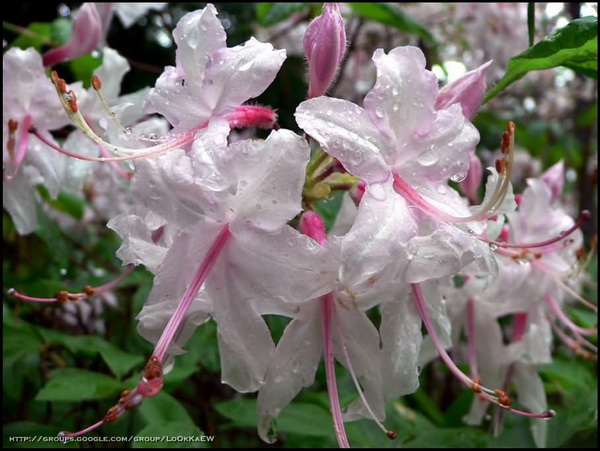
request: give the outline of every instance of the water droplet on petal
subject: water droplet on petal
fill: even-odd
[[[253,67],[254,63],[254,60],[252,59],[250,60],[238,68],[239,71],[246,71]]]
[[[497,250],[498,249],[498,245],[494,243],[489,243],[489,248],[493,251]]]
[[[454,182],[458,183],[464,181],[466,177],[466,173],[459,173],[450,177],[450,179]]]

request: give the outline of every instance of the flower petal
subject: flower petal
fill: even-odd
[[[376,284],[386,284],[392,281],[401,264],[406,260],[402,258],[407,243],[417,232],[417,228],[409,213],[405,200],[396,194],[391,181],[376,187],[385,190],[385,200],[374,199],[372,192],[375,186],[368,185],[359,207],[357,216],[351,230],[343,239],[341,259],[343,264],[340,270],[340,285],[354,292],[360,293],[375,288]]]
[[[284,226],[280,231],[273,233],[250,229],[237,232],[233,232],[238,245],[227,250],[229,259],[241,278],[248,281],[251,293],[255,293],[258,300],[257,307],[261,314],[276,313],[271,304],[303,303],[332,291],[335,287],[339,262],[337,254],[328,248],[317,245],[315,241],[288,226]]]
[[[235,266],[225,259],[221,258],[217,262],[206,284],[206,294],[213,307],[213,316],[218,326],[218,338],[222,375],[222,382],[231,386],[239,392],[251,392],[259,389],[263,381],[272,358],[272,354],[275,348],[269,329],[261,316],[253,307],[252,299],[248,297],[247,292],[253,281],[247,281],[236,270]],[[228,246],[234,246],[235,242],[231,241]]]
[[[377,49],[372,57],[377,69],[377,82],[365,97],[364,106],[372,120],[382,133],[394,136],[397,143],[407,143],[415,132],[420,131],[424,134],[428,133],[434,118],[434,105],[438,90],[436,77],[432,72],[425,70],[425,58],[421,50],[416,47],[408,46],[395,48],[386,55],[382,49]]]
[[[271,420],[277,417],[281,411],[293,400],[303,387],[311,386],[314,382],[315,374],[317,370],[322,353],[322,333],[320,317],[321,313],[321,303],[319,299],[301,306],[297,315],[286,328],[272,356],[265,380],[258,393],[258,401],[259,422],[258,431],[261,438],[269,443],[273,441],[269,434]]]
[[[285,50],[275,50],[271,44],[258,42],[255,38],[250,38],[246,43],[232,48],[225,48],[213,53],[211,63],[205,74],[206,80],[203,89],[203,95],[211,109],[218,115],[224,115],[232,112],[243,103],[252,98],[259,96],[273,81],[286,57]]]
[[[379,333],[371,321],[364,312],[353,308],[336,308],[336,314],[339,319],[339,324],[336,324],[336,332],[334,346],[335,357],[347,370],[349,366],[341,349],[342,345],[338,327],[342,327],[346,346],[353,370],[363,390],[366,399],[378,420],[385,419],[385,404],[383,396],[383,382],[380,370],[381,360],[381,352],[379,348]],[[344,421],[351,421],[361,418],[370,418],[371,416],[360,398],[344,408]]]
[[[384,384],[384,392],[387,399],[411,393],[417,390],[419,383],[418,359],[422,341],[421,320],[410,291],[405,289],[402,297],[395,301],[382,304],[380,308],[382,321],[380,327],[383,357],[382,371]]]
[[[380,183],[386,181],[390,174],[388,167],[382,156],[382,150],[387,146],[385,138],[373,123],[365,110],[350,102],[343,100],[324,97],[318,97],[301,103],[297,109],[295,115],[298,125],[312,137],[318,141],[325,151],[336,158],[343,164],[347,171],[369,183]]]
[[[19,234],[24,235],[28,234],[36,230],[38,226],[35,195],[26,174],[21,171],[15,178],[8,183],[3,183],[3,207],[7,210],[11,217]]]
[[[275,231],[294,217],[301,211],[301,198],[305,175],[305,169],[309,159],[309,147],[303,138],[287,130],[272,131],[265,141],[244,140],[231,145],[228,150],[232,156],[231,163],[237,175],[237,187],[234,198],[229,205],[236,215],[231,227],[233,232],[247,228],[249,224],[267,231]]]

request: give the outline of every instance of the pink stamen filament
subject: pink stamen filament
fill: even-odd
[[[565,291],[575,298],[579,302],[587,307],[592,311],[597,312],[597,306],[593,304],[578,293],[561,280],[561,275],[543,263],[539,260],[535,260],[532,264],[538,269],[548,275],[552,277],[555,282]]]
[[[335,363],[333,350],[332,325],[332,310],[334,307],[334,300],[332,292],[322,297],[322,303],[323,313],[322,317],[323,331],[324,356],[328,391],[332,413],[336,438],[341,448],[350,448],[344,427],[341,409],[339,402],[335,372]]]
[[[164,383],[162,372],[162,364],[169,348],[187,313],[196,296],[225,246],[231,236],[228,223],[220,231],[201,263],[190,284],[187,288],[182,299],[171,317],[157,343],[151,358],[148,362],[136,387],[121,396],[119,403],[112,407],[102,420],[81,431],[75,432],[61,432],[60,436],[73,437],[84,434],[98,427],[104,423],[116,420],[126,409],[137,407],[145,397],[152,397],[160,392]],[[157,241],[162,233],[160,228],[155,234],[153,241]]]
[[[455,377],[470,389],[476,389],[481,398],[511,412],[528,417],[537,418],[550,418],[555,416],[555,412],[551,410],[547,412],[537,413],[532,413],[524,412],[501,403],[495,391],[489,389],[481,385],[464,374],[456,365],[450,357],[441,342],[438,336],[428,312],[425,299],[419,284],[411,284],[417,305],[418,310],[431,339],[440,356],[448,368]]]
[[[221,230],[205,256],[189,286],[186,290],[181,301],[171,317],[157,343],[153,354],[163,361],[172,342],[181,324],[210,271],[216,262],[221,252],[231,236],[228,223]]]
[[[78,154],[67,150],[53,143],[42,136],[35,128],[31,128],[30,132],[40,139],[44,143],[55,150],[66,155],[80,160],[98,162],[123,161],[149,157],[158,155],[183,146],[193,141],[197,132],[206,127],[208,123],[205,123],[189,131],[184,132],[183,134],[169,142],[148,148],[144,149],[139,149],[137,152],[130,155],[113,157],[95,157]],[[118,152],[121,151],[116,147],[109,144],[99,138],[93,140],[100,145]]]
[[[93,296],[103,294],[109,291],[126,277],[135,269],[135,265],[130,265],[125,271],[113,280],[92,289],[93,293],[89,294],[85,292],[73,293],[65,292],[65,295],[69,297],[68,301],[78,301]],[[32,302],[46,302],[48,303],[59,302],[58,297],[49,298],[45,298],[29,296],[18,291],[12,288],[7,291],[8,295],[15,297],[23,301]]]
[[[560,241],[572,234],[586,221],[591,217],[589,211],[583,210],[574,225],[567,230],[550,239],[544,241],[533,243],[509,243],[498,241],[482,239],[482,241],[504,248],[519,248],[526,249],[542,247],[551,245]]]
[[[572,322],[570,318],[567,316],[554,299],[548,292],[545,296],[545,300],[562,323],[575,333],[586,336],[597,334],[597,329],[589,329],[583,328],[579,326]]]
[[[548,317],[547,318],[552,328],[560,340],[567,346],[576,354],[588,359],[597,360],[597,356],[595,353],[586,351],[581,349],[582,343],[571,338],[556,324],[552,318]]]
[[[333,306],[333,315],[335,320],[341,347],[345,362],[350,374],[356,389],[363,404],[371,416],[373,420],[382,431],[390,438],[395,438],[396,436],[395,432],[386,429],[382,423],[377,418],[367,400],[359,383],[351,361],[347,347],[342,325],[334,304]]]
[[[87,433],[97,428],[103,424],[105,423],[104,418],[96,423],[80,431],[74,432],[74,433],[63,431],[59,432],[58,436],[61,437],[75,437],[86,434]]]
[[[475,316],[474,307],[474,303],[473,299],[468,299],[466,307],[467,319],[466,323],[467,333],[467,346],[468,358],[471,376],[473,379],[480,380],[478,369],[477,356],[475,342],[476,337],[475,333],[474,314]]]

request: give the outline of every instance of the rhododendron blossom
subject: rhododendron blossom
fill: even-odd
[[[253,426],[264,442],[316,446],[296,439],[297,432],[343,447],[380,445],[386,437],[409,447],[457,437],[462,446],[511,443],[525,430],[529,441],[540,447],[561,445],[547,420],[574,412],[570,401],[592,385],[570,376],[564,386],[551,378],[568,364],[563,354],[554,362],[556,344],[566,345],[565,354],[597,361],[597,307],[589,295],[597,289],[587,270],[594,257],[597,238],[590,233],[593,208],[583,201],[593,136],[591,104],[580,103],[569,119],[547,126],[527,124],[537,114],[533,97],[498,115],[489,99],[502,84],[486,94],[486,77],[500,66],[519,71],[527,65],[479,59],[490,50],[472,48],[455,62],[442,57],[461,46],[439,38],[454,35],[440,24],[453,13],[521,42],[522,21],[511,30],[489,18],[521,17],[522,8],[489,4],[481,20],[454,7],[426,7],[433,17],[417,20],[405,14],[404,4],[252,4],[250,9],[208,5],[193,12],[191,4],[84,4],[74,15],[70,42],[59,47],[43,28],[6,24],[7,31],[21,33],[46,53],[17,47],[27,40],[5,41],[3,188],[6,231],[4,239],[15,258],[3,266],[7,279],[5,376],[18,375],[21,389],[7,392],[6,435],[45,423],[67,441],[96,430],[141,406],[140,414],[103,433],[194,435],[221,434],[219,446],[245,444],[235,428]],[[530,51],[536,68],[561,64],[583,77],[593,72],[589,60],[572,60],[570,47],[559,62],[544,53],[593,33],[596,19],[575,20]],[[143,61],[146,48],[121,46],[109,24],[116,13],[129,34],[143,29],[160,51]],[[525,179],[515,166],[516,144],[544,158],[545,173]],[[248,12],[271,34],[265,43],[243,33],[256,25],[243,23]],[[302,40],[306,62],[269,43]],[[564,162],[549,164],[564,143],[574,144]],[[480,430],[471,438],[454,424],[459,420]],[[154,87],[138,83],[141,70],[153,75]],[[458,387],[472,391],[472,397],[452,401]],[[529,6],[529,31],[534,38],[535,7]],[[502,41],[495,55],[514,52]],[[66,83],[72,78],[89,78],[90,84]],[[506,423],[507,434],[502,432],[507,415],[525,417]],[[125,327],[133,324],[145,342]],[[141,16],[153,8],[148,25]],[[236,45],[228,47],[226,29]]]

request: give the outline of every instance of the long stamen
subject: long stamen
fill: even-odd
[[[97,162],[124,161],[155,156],[180,147],[193,141],[197,132],[206,127],[206,123],[200,126],[185,132],[180,136],[173,140],[166,143],[148,148],[135,150],[136,149],[127,149],[119,152],[123,153],[128,152],[137,152],[130,155],[111,157],[95,157],[77,154],[64,149],[48,140],[44,137],[34,128],[30,128],[30,132],[40,139],[44,143],[55,150],[66,155],[80,160]],[[116,147],[108,143],[97,137],[98,139],[92,138],[96,143],[105,148],[115,151]]]
[[[231,235],[228,224],[226,224],[221,230],[208,251],[192,280],[185,292],[182,299],[170,319],[156,345],[154,353],[162,362],[183,320],[205,280]]]
[[[545,296],[545,300],[563,324],[573,331],[577,333],[585,336],[597,334],[597,328],[589,329],[583,328],[579,326],[572,322],[570,318],[567,316],[554,299],[548,292]]]
[[[332,310],[334,307],[334,301],[332,292],[322,297],[323,316],[322,314],[323,326],[323,333],[324,355],[328,392],[331,406],[335,432],[338,443],[341,448],[350,448],[344,427],[337,387],[335,372],[335,363],[333,349],[333,342],[331,326],[332,318]]]
[[[58,76],[55,70],[50,75],[64,109],[74,124],[90,139],[116,154],[124,154],[128,156],[118,159],[113,157],[112,161],[118,161],[136,158],[146,157],[158,154],[168,150],[178,148],[192,141],[199,130],[206,128],[207,122],[184,133],[170,141],[144,149],[132,149],[114,145],[105,141],[94,132],[80,112],[77,103],[76,95],[73,91],[66,91],[66,82]],[[88,161],[108,161],[103,157],[93,158],[89,156]]]
[[[521,248],[525,249],[542,247],[554,244],[564,239],[576,231],[585,221],[589,220],[591,216],[589,211],[586,210],[582,211],[575,224],[567,230],[560,233],[554,237],[544,241],[533,243],[509,243],[498,241],[482,239],[482,241],[504,248]]]
[[[579,302],[587,307],[592,311],[597,312],[597,306],[593,304],[578,293],[561,280],[561,276],[540,261],[536,259],[532,264],[547,274],[553,277],[553,280],[565,291],[575,298]]]
[[[49,298],[33,297],[22,293],[12,288],[8,289],[6,294],[27,302],[41,302],[50,303],[57,302],[61,303],[69,301],[72,302],[79,301],[95,295],[99,295],[108,292],[130,274],[135,269],[135,265],[130,265],[123,273],[111,281],[97,287],[85,286],[82,292],[76,293],[71,293],[65,290],[59,291],[55,297]]]
[[[188,311],[205,280],[231,236],[228,223],[220,231],[204,258],[182,298],[166,326],[154,349],[152,356],[148,361],[137,385],[132,391],[124,390],[117,404],[109,409],[102,420],[81,431],[75,432],[61,432],[60,435],[64,437],[75,437],[88,432],[107,422],[115,421],[125,410],[137,407],[141,404],[144,398],[154,396],[162,390],[164,382],[162,366],[170,346]],[[159,240],[163,229],[159,229],[154,234],[154,242]]]
[[[352,364],[347,347],[342,325],[338,314],[334,304],[332,309],[335,320],[343,355],[348,369],[356,389],[363,404],[371,416],[372,419],[376,424],[386,435],[389,439],[395,439],[398,435],[393,431],[387,429],[377,418],[368,402],[358,381],[354,370]]]
[[[513,413],[534,418],[550,418],[556,415],[553,410],[540,413],[534,413],[524,412],[511,407],[512,401],[504,390],[491,390],[481,385],[464,374],[456,365],[450,357],[441,342],[438,336],[428,311],[425,299],[419,284],[411,284],[417,305],[418,310],[431,339],[440,356],[453,375],[466,386],[476,392],[483,399],[501,407]]]
[[[560,340],[572,350],[576,354],[586,359],[593,360],[597,360],[597,354],[582,349],[582,342],[578,340],[575,340],[568,336],[555,322],[552,318],[548,317],[547,318],[552,328]]]
[[[110,108],[101,90],[102,86],[102,81],[98,75],[93,75],[91,79],[91,84],[97,95],[103,107],[107,112],[110,118],[122,132],[126,134],[130,134],[131,130],[124,127],[122,123],[118,119],[115,114]]]
[[[494,215],[504,200],[510,186],[510,175],[513,167],[514,145],[514,135],[515,127],[513,122],[509,122],[507,131],[503,133],[501,148],[502,148],[503,158],[497,160],[498,180],[494,192],[483,205],[481,205],[478,212],[465,217],[458,217],[444,212],[431,204],[396,173],[393,174],[394,182],[394,188],[397,192],[423,211],[445,222],[458,224],[476,221],[483,221]]]
[[[466,306],[467,310],[467,324],[466,322],[467,330],[467,337],[468,357],[469,365],[471,376],[475,381],[480,380],[477,361],[477,356],[475,342],[475,336],[474,303],[473,299],[469,299]]]

